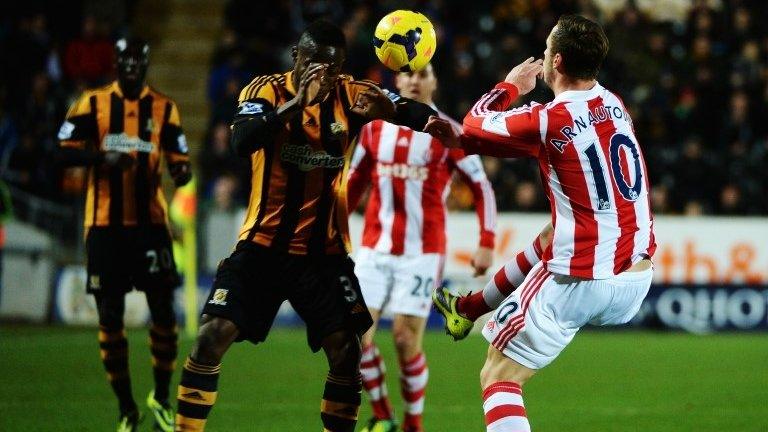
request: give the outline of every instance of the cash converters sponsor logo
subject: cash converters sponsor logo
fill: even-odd
[[[142,140],[137,137],[128,136],[124,133],[119,134],[108,134],[104,139],[104,149],[108,151],[115,151],[129,153],[127,152],[135,151],[147,153],[151,153],[155,146],[150,142]]]
[[[294,164],[298,166],[301,171],[310,171],[316,168],[333,169],[339,169],[343,168],[345,161],[344,156],[333,156],[328,154],[324,151],[314,151],[311,147],[302,145],[292,145],[288,144],[283,146],[281,152],[281,157],[282,161]]]
[[[427,179],[429,170],[428,172],[428,167],[411,165],[400,163],[389,163],[377,162],[377,174],[381,177],[390,177],[403,179],[418,180],[423,181]]]

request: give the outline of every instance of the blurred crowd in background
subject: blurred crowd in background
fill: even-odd
[[[250,184],[247,163],[229,151],[229,124],[234,114],[239,90],[256,75],[286,71],[291,68],[290,47],[306,24],[323,16],[343,26],[349,45],[345,69],[354,76],[374,79],[393,89],[393,75],[379,65],[370,43],[376,22],[391,10],[405,7],[425,13],[438,30],[438,46],[433,62],[439,82],[437,105],[459,121],[477,98],[505,76],[511,67],[528,56],[542,57],[547,34],[561,13],[581,13],[603,22],[612,46],[600,76],[601,83],[624,97],[647,159],[653,185],[653,203],[656,214],[768,215],[768,71],[768,8],[765,1],[693,1],[686,15],[676,20],[661,20],[631,1],[609,12],[591,0],[518,0],[459,2],[444,0],[406,1],[336,0],[287,0],[266,2],[247,0],[230,0],[226,5],[225,18],[210,69],[207,92],[210,105],[210,120],[205,141],[195,148],[201,197],[213,207],[227,209],[245,205]],[[0,22],[0,172],[4,181],[28,193],[54,200],[61,200],[62,179],[46,158],[55,147],[57,130],[71,100],[83,89],[113,80],[112,42],[130,26],[134,1],[92,0],[54,12],[44,10],[4,15]],[[500,211],[548,211],[548,205],[541,189],[537,166],[530,160],[485,159],[486,170],[495,187]],[[457,183],[449,201],[452,208],[471,208],[471,193]],[[547,102],[553,95],[541,84],[527,99]]]
[[[502,79],[516,63],[530,56],[542,57],[547,35],[561,13],[581,13],[602,22],[612,46],[600,77],[601,84],[621,94],[630,111],[651,172],[654,208],[657,213],[746,215],[768,213],[768,111],[768,33],[765,1],[726,1],[721,3],[696,0],[685,18],[675,21],[657,21],[631,1],[609,14],[589,0],[520,0],[457,2],[447,0],[403,1],[279,1],[265,14],[261,2],[233,0],[228,3],[225,26],[212,65],[208,93],[212,106],[210,133],[204,151],[203,178],[208,196],[237,191],[237,201],[246,199],[247,183],[227,149],[228,128],[239,88],[255,75],[290,70],[289,48],[305,24],[322,16],[342,25],[349,43],[346,70],[355,76],[373,79],[392,89],[394,76],[379,65],[370,44],[377,21],[389,11],[406,6],[427,14],[438,30],[438,46],[433,63],[439,81],[437,103],[442,110],[460,120],[477,98]],[[504,161],[486,157],[486,170],[495,187],[499,210],[546,211],[549,207],[542,192],[536,165],[530,160]],[[470,208],[472,195],[459,185],[451,196],[451,207]],[[528,99],[546,102],[553,96],[542,84]]]

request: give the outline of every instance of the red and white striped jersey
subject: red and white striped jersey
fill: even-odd
[[[543,183],[551,204],[552,223],[555,229],[552,246],[545,251],[543,259],[549,272],[591,279],[603,279],[622,272],[643,258],[652,256],[656,247],[653,229],[653,217],[650,206],[648,174],[643,155],[635,135],[631,119],[620,98],[598,84],[586,91],[565,91],[545,106],[537,103],[506,110],[519,94],[513,84],[500,83],[477,102],[465,118],[462,145],[468,152],[504,157],[534,157],[538,159]]]
[[[371,184],[371,193],[366,209],[362,245],[380,252],[395,255],[414,255],[426,253],[445,254],[446,242],[446,211],[445,202],[448,195],[452,173],[456,170],[471,189],[480,223],[480,245],[493,248],[496,219],[495,198],[492,187],[484,171],[481,159],[476,155],[467,156],[462,149],[448,149],[438,140],[428,134],[379,120],[365,124],[359,136],[359,142],[352,159],[348,183],[348,201],[350,210],[355,208],[366,188]],[[457,130],[461,131],[461,125],[449,119]]]

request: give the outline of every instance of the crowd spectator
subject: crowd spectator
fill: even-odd
[[[105,30],[100,30],[96,17],[88,15],[83,19],[81,36],[69,42],[66,48],[64,58],[64,69],[68,78],[74,82],[88,87],[103,84],[107,79],[112,71],[113,65],[113,56],[114,44],[107,36]]]

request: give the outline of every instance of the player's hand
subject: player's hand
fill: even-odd
[[[384,92],[377,86],[368,82],[353,81],[352,84],[361,84],[367,86],[367,89],[359,93],[351,109],[355,113],[369,119],[391,119],[395,117],[396,109],[394,102],[388,98]]]
[[[480,246],[477,250],[472,258],[471,265],[475,269],[474,275],[475,277],[484,275],[488,269],[492,266],[493,262],[493,250],[490,248]]]
[[[515,85],[518,89],[520,95],[525,95],[534,89],[536,84],[536,79],[543,71],[543,59],[534,59],[534,57],[530,57],[523,62],[512,69],[505,78],[505,82]]]
[[[300,79],[296,95],[294,99],[297,105],[303,107],[314,104],[319,93],[322,76],[328,66],[326,63],[313,63],[306,68]]]
[[[192,174],[191,170],[191,166],[189,162],[177,162],[169,165],[169,172],[173,180],[176,187],[180,187],[185,185],[191,180]]]
[[[461,148],[461,143],[459,137],[449,121],[436,116],[430,116],[429,119],[424,128],[424,132],[428,133],[438,139],[446,148]]]
[[[104,164],[110,167],[116,167],[121,169],[125,169],[129,168],[133,166],[135,161],[132,155],[129,153],[111,150],[104,153],[103,158]]]

